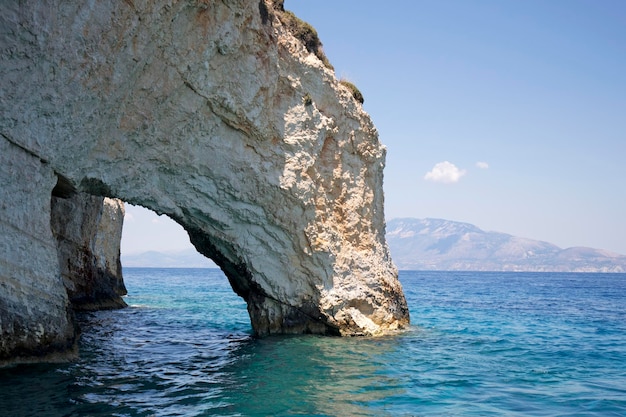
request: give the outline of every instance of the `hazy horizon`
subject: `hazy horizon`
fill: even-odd
[[[190,249],[196,251],[190,242],[186,231],[181,226],[165,215],[158,215],[154,212],[141,206],[135,206],[125,203],[126,212],[121,244],[123,255],[136,255],[152,251],[166,253],[182,252]],[[471,224],[486,232],[494,232],[512,234],[501,230],[487,230],[477,225],[467,222],[462,222],[452,219],[442,219],[448,221]],[[595,248],[588,246],[568,246],[564,247],[557,245],[562,249],[578,247],[584,247],[608,251],[620,255],[626,256],[626,253],[622,253],[603,248]],[[398,217],[391,219],[387,219],[387,222],[398,219],[428,219],[415,217]],[[531,236],[521,236],[513,235],[517,237],[540,241],[540,239],[535,239]],[[544,241],[543,242],[554,244],[554,242]],[[440,219],[442,218],[427,218],[431,219]]]

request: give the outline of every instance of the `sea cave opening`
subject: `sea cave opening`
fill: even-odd
[[[168,314],[176,316],[179,324],[193,322],[195,326],[203,327],[200,333],[210,331],[245,334],[251,334],[251,326],[245,301],[233,291],[227,277],[213,261],[198,252],[191,243],[187,230],[166,215],[159,215],[153,211],[143,207],[125,203],[125,212],[120,249],[124,280],[128,293],[124,299],[131,309],[167,309]]]
[[[214,262],[198,252],[191,243],[188,235],[184,228],[166,215],[159,215],[155,212],[144,207],[125,203],[125,212],[121,243],[121,259],[123,267],[170,268],[219,268]]]

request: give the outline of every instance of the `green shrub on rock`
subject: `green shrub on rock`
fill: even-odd
[[[302,20],[290,11],[285,10],[282,6],[282,2],[278,2],[274,4],[274,6],[277,16],[281,22],[295,37],[301,41],[309,52],[315,54],[327,68],[334,70],[334,67],[330,63],[323,51],[322,43],[320,40],[316,30],[308,23]]]
[[[344,79],[342,79],[341,81],[340,79],[340,84],[344,86],[350,90],[352,94],[352,95],[359,103],[363,104],[364,102],[364,98],[362,94],[358,88],[351,82]]]

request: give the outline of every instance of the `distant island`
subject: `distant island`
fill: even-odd
[[[394,262],[400,270],[447,270],[492,271],[577,272],[626,272],[626,256],[602,250],[584,247],[574,247],[563,249],[551,243],[513,236],[505,233],[485,231],[472,224],[441,219],[400,218],[387,221],[386,236]],[[193,248],[183,250],[163,252],[151,251],[136,254],[122,255],[122,263],[125,267],[198,268],[217,268],[214,263],[196,252]]]
[[[485,231],[471,224],[440,219],[399,218],[387,222],[386,237],[394,261],[399,269],[408,270],[456,270],[479,271],[525,271],[548,272],[626,272],[626,256],[602,250],[584,247],[573,247],[564,249],[547,242],[518,237],[503,233]]]
[[[217,268],[217,265],[211,260],[200,254],[192,246],[190,248],[178,251],[148,251],[139,253],[127,254],[122,253],[121,260],[123,267],[143,267],[166,268]]]

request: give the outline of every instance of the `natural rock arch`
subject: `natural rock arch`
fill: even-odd
[[[223,268],[235,291],[246,299],[255,332],[262,335],[275,333],[376,334],[403,327],[409,322],[407,306],[385,241],[382,180],[385,151],[370,120],[346,88],[341,86],[331,72],[274,18],[270,7],[245,0],[169,2],[165,1],[67,2],[52,0],[5,3],[0,17],[2,56],[0,93],[1,159],[24,160],[4,168],[2,180],[12,182],[5,194],[18,190],[29,216],[44,216],[34,223],[14,214],[21,208],[3,206],[7,245],[20,234],[45,227],[49,214],[44,203],[57,183],[65,191],[120,198],[172,217],[188,231],[193,245]],[[52,288],[58,274],[45,273],[33,280],[37,272],[18,259],[16,268],[3,268],[1,277],[11,283],[4,299],[3,333],[10,334],[18,325],[35,343],[69,334],[70,319],[60,318],[50,329],[38,327],[46,312],[25,318],[13,327],[4,325],[20,312],[20,282],[43,280]],[[52,266],[49,229],[39,236],[41,262]],[[50,301],[50,311],[64,309],[61,293]],[[7,262],[20,255],[17,250],[4,256]]]

